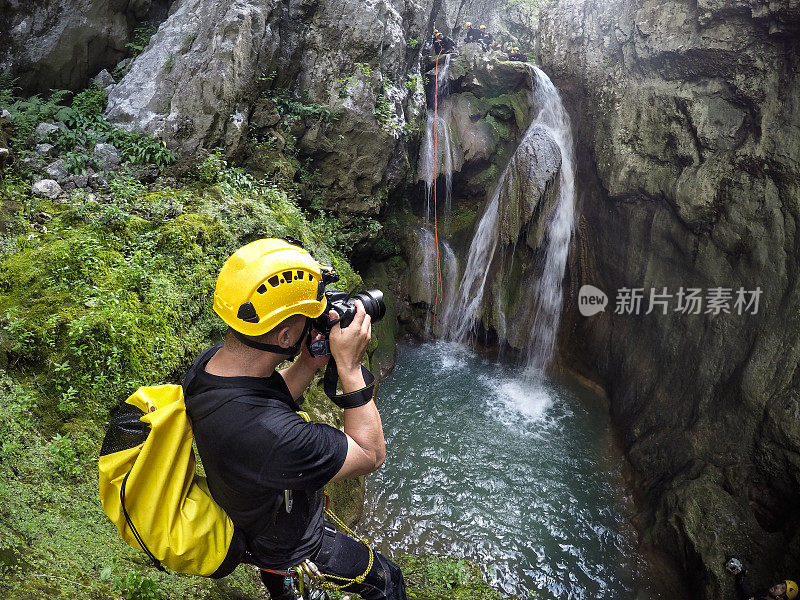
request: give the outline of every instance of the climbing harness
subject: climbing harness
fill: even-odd
[[[261,570],[268,573],[283,576],[286,587],[290,589],[296,598],[303,598],[309,600],[315,600],[323,595],[319,592],[332,591],[341,591],[349,586],[362,584],[371,571],[374,564],[374,551],[367,540],[359,536],[331,511],[329,507],[329,497],[326,491],[324,512],[329,521],[335,524],[338,529],[363,543],[367,548],[369,557],[367,566],[364,572],[356,577],[350,578],[324,573],[311,561],[307,559],[298,565],[285,571],[280,571],[263,568]]]
[[[443,292],[438,235],[437,185],[438,175],[437,169],[438,153],[437,145],[438,141],[437,129],[438,123],[438,66],[439,58],[443,52],[441,48],[436,57],[435,67],[434,106],[434,119],[433,130],[434,146],[433,169],[433,186],[434,208],[434,225],[436,252],[436,298],[434,302],[434,307],[432,329],[435,333],[437,310],[438,305],[442,300]]]

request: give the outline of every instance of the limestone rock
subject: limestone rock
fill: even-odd
[[[165,140],[170,148],[191,157],[217,145],[224,147],[229,158],[240,157],[245,149],[248,132],[265,138],[274,137],[266,130],[276,124],[274,107],[264,100],[271,94],[286,93],[329,108],[337,117],[325,124],[302,118],[296,125],[300,161],[310,160],[317,173],[325,208],[337,212],[378,213],[390,189],[402,183],[408,164],[402,132],[412,114],[405,85],[406,75],[419,50],[410,51],[406,39],[424,30],[427,20],[426,7],[397,0],[296,2],[258,1],[178,0],[148,46],[110,93],[107,114],[111,120],[127,127],[141,128]],[[388,102],[392,111],[382,123],[376,117],[376,106]]]
[[[61,186],[55,181],[51,179],[43,179],[33,183],[32,190],[35,195],[43,196],[52,199],[58,198],[62,191]]]
[[[0,18],[0,37],[5,43],[0,46],[0,71],[8,71],[18,78],[23,89],[46,92],[52,89],[66,88],[77,89],[88,84],[90,74],[111,67],[125,55],[127,42],[133,22],[128,12],[129,0],[112,0],[108,2],[93,2],[86,0],[56,0],[48,2],[25,2],[21,0],[8,0],[4,5]]]
[[[60,158],[49,165],[45,170],[45,171],[51,178],[59,181],[63,181],[67,178],[68,174],[64,166],[64,163]]]
[[[44,156],[53,156],[56,149],[54,145],[47,143],[37,144],[36,151],[40,154]]]
[[[107,143],[96,143],[93,153],[97,160],[97,165],[100,170],[105,171],[109,171],[114,169],[119,165],[120,159],[119,153],[116,147]]]
[[[570,261],[562,353],[585,374],[608,385],[612,413],[643,496],[650,498],[652,510],[643,516],[646,538],[670,555],[692,584],[691,595],[708,599],[734,596],[731,579],[719,567],[725,554],[748,555],[753,579],[778,580],[800,567],[800,552],[787,544],[800,535],[800,442],[792,422],[797,412],[800,351],[798,232],[800,185],[800,111],[796,91],[800,85],[800,12],[791,4],[761,0],[699,1],[566,0],[542,7],[537,57],[562,91],[573,118],[581,216]],[[743,312],[686,314],[674,310],[643,315],[651,288],[660,291],[674,294],[682,288],[699,288],[705,298],[711,288],[760,291],[758,312]],[[639,317],[610,310],[590,318],[581,317],[576,308],[577,291],[582,284],[599,285],[613,299],[619,288],[643,288],[646,302]]]
[[[39,140],[43,140],[51,133],[55,132],[59,130],[58,126],[52,123],[42,122],[36,127],[35,132],[36,135]]]
[[[100,87],[105,89],[111,86],[115,85],[115,81],[113,77],[107,69],[102,69],[93,79],[94,83]]]
[[[556,196],[557,180],[561,165],[561,155],[558,145],[547,129],[540,125],[535,125],[531,130],[516,151],[508,168],[509,175],[501,185],[499,201],[499,238],[505,244],[515,244],[530,223],[532,231],[527,238],[527,244],[533,249],[539,248],[543,242],[545,226],[551,216]],[[538,217],[532,222],[535,213]]]

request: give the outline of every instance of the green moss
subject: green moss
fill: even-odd
[[[260,237],[292,235],[302,240],[320,261],[335,265],[341,276],[339,288],[349,290],[362,285],[360,278],[322,232],[315,231],[295,204],[279,189],[236,179],[227,185],[190,184],[147,192],[140,186],[119,185],[124,192],[112,199],[76,193],[64,204],[31,197],[28,185],[8,179],[0,186],[0,213],[7,233],[0,241],[0,366],[0,471],[0,598],[106,598],[129,594],[125,590],[151,591],[163,598],[252,598],[264,596],[253,570],[243,566],[223,581],[159,573],[148,567],[143,554],[125,545],[102,511],[97,494],[96,461],[109,410],[140,386],[176,380],[197,353],[223,334],[224,325],[212,311],[211,301],[217,272],[224,261],[237,247]],[[363,501],[359,480],[337,486],[333,500],[344,518],[353,522]],[[341,411],[325,413],[325,400],[312,401],[321,418],[340,425]]]
[[[460,235],[465,232],[471,230],[475,223],[477,216],[477,210],[473,207],[455,207],[451,214],[451,231],[454,236]]]
[[[477,565],[467,560],[428,555],[398,557],[397,562],[403,572],[407,587],[407,596],[413,600],[501,600],[504,596],[485,581]]]
[[[116,580],[149,579],[163,598],[189,598],[220,599],[246,596],[259,597],[259,584],[251,569],[242,566],[222,583],[195,577],[159,573],[148,566],[143,554],[123,544],[102,510],[98,499],[95,466],[97,426],[89,420],[72,420],[66,427],[68,434],[60,437],[40,433],[36,411],[39,399],[35,393],[13,382],[8,376],[0,375],[0,480],[0,597],[11,599],[38,599],[111,598],[120,596]]]
[[[482,189],[487,190],[487,193],[494,188],[499,177],[500,171],[499,167],[495,164],[490,164],[489,166],[473,175],[470,179],[470,184],[477,189]]]

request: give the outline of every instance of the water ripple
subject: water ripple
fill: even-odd
[[[383,468],[368,479],[365,515],[359,529],[371,536],[378,548],[391,555],[407,552],[434,552],[469,558],[482,565],[489,580],[508,593],[525,597],[534,590],[543,598],[589,598],[626,599],[634,597],[632,581],[635,555],[619,477],[622,462],[608,447],[608,422],[599,403],[564,382],[544,381],[534,384],[523,378],[523,371],[478,358],[455,344],[437,343],[400,347],[395,372],[381,385],[380,406],[387,439],[387,459]]]

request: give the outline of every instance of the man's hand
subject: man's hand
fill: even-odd
[[[329,360],[330,356],[316,357],[312,357],[304,340],[301,346],[301,354],[290,366],[284,369],[279,372],[283,378],[293,398],[298,400],[308,386],[317,370],[325,366]],[[316,332],[312,340],[320,339],[322,335]]]
[[[385,458],[385,443],[380,416],[373,400],[361,406],[344,410],[344,432],[347,436],[348,448],[344,464],[331,481],[336,481],[370,473],[380,467]],[[366,387],[361,368],[361,361],[371,338],[371,317],[367,315],[360,301],[356,301],[357,312],[352,323],[343,329],[337,324],[332,330],[329,338],[331,351],[336,362],[343,393],[355,391]],[[331,310],[330,317],[335,319],[337,314]]]
[[[300,364],[304,368],[315,372],[320,369],[326,366],[329,360],[330,356],[315,357],[311,355],[307,345],[303,343],[300,355],[295,362]],[[311,338],[312,342],[323,339],[323,335],[314,331]]]
[[[367,315],[361,302],[357,299],[355,303],[357,312],[351,323],[343,330],[339,324],[334,326],[330,333],[329,340],[331,352],[336,362],[338,372],[342,387],[344,393],[359,390],[366,386],[361,370],[361,362],[367,347],[371,339],[371,317]],[[334,320],[339,315],[334,311],[330,311],[329,317]]]

